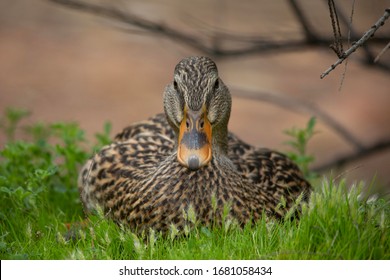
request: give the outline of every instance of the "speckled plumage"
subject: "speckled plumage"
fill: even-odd
[[[211,59],[202,57],[191,57],[181,61],[175,68],[174,81],[165,88],[164,99],[165,114],[160,114],[148,120],[131,125],[116,136],[113,143],[103,148],[87,162],[80,173],[79,188],[85,210],[89,212],[99,206],[116,222],[125,224],[138,231],[152,229],[166,231],[173,225],[180,229],[188,222],[185,215],[192,207],[199,223],[206,225],[221,223],[224,205],[230,205],[229,217],[243,225],[252,220],[259,220],[264,213],[269,217],[283,217],[302,192],[304,201],[308,198],[311,188],[296,165],[284,155],[274,151],[256,148],[245,143],[227,131],[227,125],[230,114],[231,98],[227,88],[218,76],[217,68]],[[199,110],[203,106],[207,111],[207,117],[212,127],[212,157],[208,164],[194,171],[180,164],[177,158],[178,133],[185,106],[192,110]],[[283,195],[286,207],[279,207]]]

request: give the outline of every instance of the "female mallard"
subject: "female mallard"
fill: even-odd
[[[222,223],[224,204],[230,207],[228,218],[235,220],[242,225],[250,221],[258,220],[264,213],[269,217],[281,217],[293,206],[300,195],[307,199],[311,188],[296,165],[284,155],[267,149],[257,149],[243,142],[229,132],[227,128],[231,109],[231,96],[228,89],[219,77],[216,65],[211,59],[204,57],[189,57],[179,62],[175,68],[173,82],[166,87],[163,98],[165,115],[160,114],[148,120],[132,125],[116,136],[115,141],[104,148],[85,164],[79,179],[79,187],[81,198],[87,212],[100,207],[107,215],[117,222],[129,225],[134,230],[141,231],[149,228],[165,231],[174,225],[178,228],[183,228],[187,221],[185,213],[191,208],[198,222],[205,225]]]

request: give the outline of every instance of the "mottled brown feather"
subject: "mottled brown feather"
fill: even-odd
[[[184,213],[192,206],[200,223],[207,225],[222,222],[223,204],[231,203],[230,217],[243,225],[252,219],[257,220],[264,213],[271,217],[281,218],[293,204],[300,194],[304,193],[306,201],[310,192],[310,185],[303,177],[297,166],[284,155],[267,149],[257,149],[243,142],[234,135],[229,133],[229,157],[233,165],[225,165],[214,158],[207,167],[193,172],[180,165],[176,158],[174,134],[162,113],[150,119],[128,127],[115,137],[115,142],[105,147],[86,163],[81,173],[79,187],[83,203],[88,213],[99,205],[115,221],[129,225],[133,230],[144,230],[150,228],[167,231],[172,223],[178,228],[182,228],[187,222]],[[286,208],[277,208],[283,195],[286,201]],[[214,195],[218,206],[216,213],[213,212],[212,201]]]
[[[128,225],[132,230],[141,231],[151,228],[166,232],[173,225],[181,229],[187,224],[192,224],[188,220],[188,211],[193,208],[198,222],[204,225],[221,224],[224,216],[224,207],[229,206],[228,218],[242,225],[259,219],[264,216],[282,218],[295,203],[298,197],[303,195],[303,201],[307,200],[311,191],[311,186],[304,178],[297,165],[284,155],[267,149],[250,146],[231,133],[227,133],[227,124],[230,113],[230,94],[218,76],[216,66],[210,59],[194,57],[181,61],[176,68],[175,77],[184,83],[183,89],[176,88],[176,84],[167,87],[164,100],[166,114],[159,114],[147,120],[129,126],[116,136],[113,143],[104,147],[85,164],[80,173],[78,186],[85,211],[88,213],[99,207],[116,222]],[[191,103],[199,107],[201,103],[209,104],[210,116],[215,122],[212,159],[207,165],[195,171],[191,171],[177,161],[177,122],[181,115],[182,102]],[[218,79],[218,88],[211,86]],[[200,87],[195,91],[190,88],[196,85]],[[282,201],[286,202],[284,208],[280,206]]]

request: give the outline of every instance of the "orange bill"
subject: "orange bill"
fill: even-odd
[[[196,170],[208,164],[212,157],[211,140],[212,130],[211,125],[207,117],[207,112],[204,106],[200,111],[192,111],[185,107],[184,116],[180,126],[178,142],[178,151],[177,156],[180,163],[191,170]]]

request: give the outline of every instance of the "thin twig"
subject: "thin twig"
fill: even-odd
[[[345,178],[348,173],[352,173],[351,172],[363,167],[364,166],[360,164],[356,166],[353,166],[353,167],[346,170],[345,170],[339,174],[335,176],[332,180],[333,184],[334,183],[341,178]]]
[[[382,55],[389,49],[390,49],[390,41],[381,51],[376,57],[374,60],[374,63],[377,63]]]
[[[329,11],[331,20],[334,38],[334,43],[330,45],[330,48],[337,54],[338,58],[341,58],[344,51],[343,50],[342,37],[336,8],[333,0],[328,0]]]
[[[321,74],[320,78],[322,79],[326,76],[332,71],[340,64],[350,55],[354,52],[360,47],[369,39],[373,36],[377,29],[379,29],[385,22],[390,16],[390,8],[386,8],[384,15],[364,34],[357,42],[353,44],[351,48],[350,48],[342,54],[341,58],[340,58],[324,72]]]
[[[355,6],[355,0],[353,0],[352,3],[352,5],[350,17],[348,25],[348,35],[347,42],[349,48],[350,46],[350,42],[352,30],[352,24],[354,12]],[[341,77],[340,85],[338,90],[341,91],[342,87],[343,86],[346,75],[348,63],[348,59],[347,58],[344,66],[344,70]]]
[[[349,26],[351,21],[351,17],[348,18],[344,13],[342,8],[338,5],[338,1],[334,3],[336,10],[337,8],[338,15],[340,20],[345,26]],[[370,49],[368,45],[366,45],[366,44],[362,46],[362,49],[365,51],[367,62],[372,62],[373,60],[373,54]],[[351,37],[350,40],[357,41],[359,38],[357,33],[353,26],[350,26],[349,29]],[[352,6],[352,8],[355,4],[355,0],[354,0]],[[324,0],[324,2],[328,2],[328,0]]]

